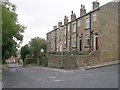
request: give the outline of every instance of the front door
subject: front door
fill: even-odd
[[[98,37],[96,37],[96,50],[98,50]]]
[[[96,34],[94,37],[94,50],[98,50],[98,36]]]
[[[82,36],[80,36],[79,47],[80,47],[80,51],[82,51]]]

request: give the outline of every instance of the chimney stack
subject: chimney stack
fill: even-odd
[[[85,5],[82,5],[81,3],[80,15],[81,16],[85,14],[86,14],[86,12]]]
[[[64,16],[64,24],[67,24],[68,22],[68,17],[66,16]]]
[[[53,26],[53,30],[57,29],[57,26]]]
[[[58,28],[62,26],[62,21],[61,21],[59,22],[58,23]]]
[[[72,10],[71,12],[71,21],[72,21],[76,19],[76,16],[74,12],[74,15]]]
[[[93,1],[93,10],[99,7],[99,2],[96,0],[97,1]]]

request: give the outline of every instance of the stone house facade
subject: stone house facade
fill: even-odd
[[[99,61],[105,61],[118,60],[120,55],[118,46],[119,42],[118,35],[120,27],[118,23],[119,23],[120,6],[120,2],[119,0],[117,1],[113,1],[106,4],[100,7],[99,8],[99,3],[98,1],[94,1],[93,4],[93,10],[87,13],[84,5],[81,5],[80,13],[80,17],[76,18],[76,17],[75,13],[71,12],[71,21],[68,21],[68,17],[66,15],[64,18],[64,25],[62,25],[62,21],[58,23],[58,27],[56,26],[54,26],[54,30],[48,33],[47,34],[47,52],[67,52],[78,51],[82,53],[88,53],[86,54],[95,53],[99,53],[98,57]]]

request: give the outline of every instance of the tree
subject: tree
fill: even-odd
[[[36,38],[32,38],[30,42],[21,48],[21,57],[25,63],[26,61],[30,63],[31,62],[32,63],[33,62],[37,62],[37,61],[40,57],[39,58],[40,53],[40,49],[43,48],[45,51],[46,49],[46,43],[45,39],[44,39],[37,37]]]
[[[24,61],[27,55],[30,54],[30,48],[27,44],[21,48],[21,57],[23,61]]]
[[[30,47],[32,50],[32,52],[34,56],[37,60],[38,64],[39,63],[40,53],[40,49],[42,49],[43,48],[46,52],[46,43],[45,39],[37,37],[36,38],[32,38],[30,42],[29,41]]]
[[[2,59],[4,64],[5,59],[9,58],[11,56],[15,56],[16,52],[17,48],[16,50],[17,41],[22,41],[23,39],[23,35],[21,34],[25,31],[24,30],[26,27],[18,23],[17,15],[18,16],[16,13],[16,6],[13,4],[7,1],[6,2],[4,1],[2,2],[0,2],[2,5],[2,22],[0,22],[1,25],[2,23]],[[15,38],[16,40],[13,39]]]
[[[44,39],[37,37],[36,38],[32,38],[30,42],[29,43],[31,47],[32,49],[33,47],[33,52],[35,53],[40,52],[40,50],[42,47],[45,51],[46,49],[46,43],[45,39]]]

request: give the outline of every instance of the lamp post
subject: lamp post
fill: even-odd
[[[47,46],[46,52],[48,53],[50,50],[50,46],[49,48],[50,42],[51,41],[47,41],[47,43],[46,48]]]
[[[42,62],[44,59],[44,55],[43,57],[44,49],[42,48],[40,49],[41,55],[41,64],[44,62]]]
[[[63,39],[62,41],[63,32],[64,28],[63,30],[61,26],[60,29],[62,31],[60,37],[61,35],[60,46],[61,58],[62,58],[61,61],[61,68],[65,67],[64,66],[64,60],[63,55],[64,57],[63,52]]]

